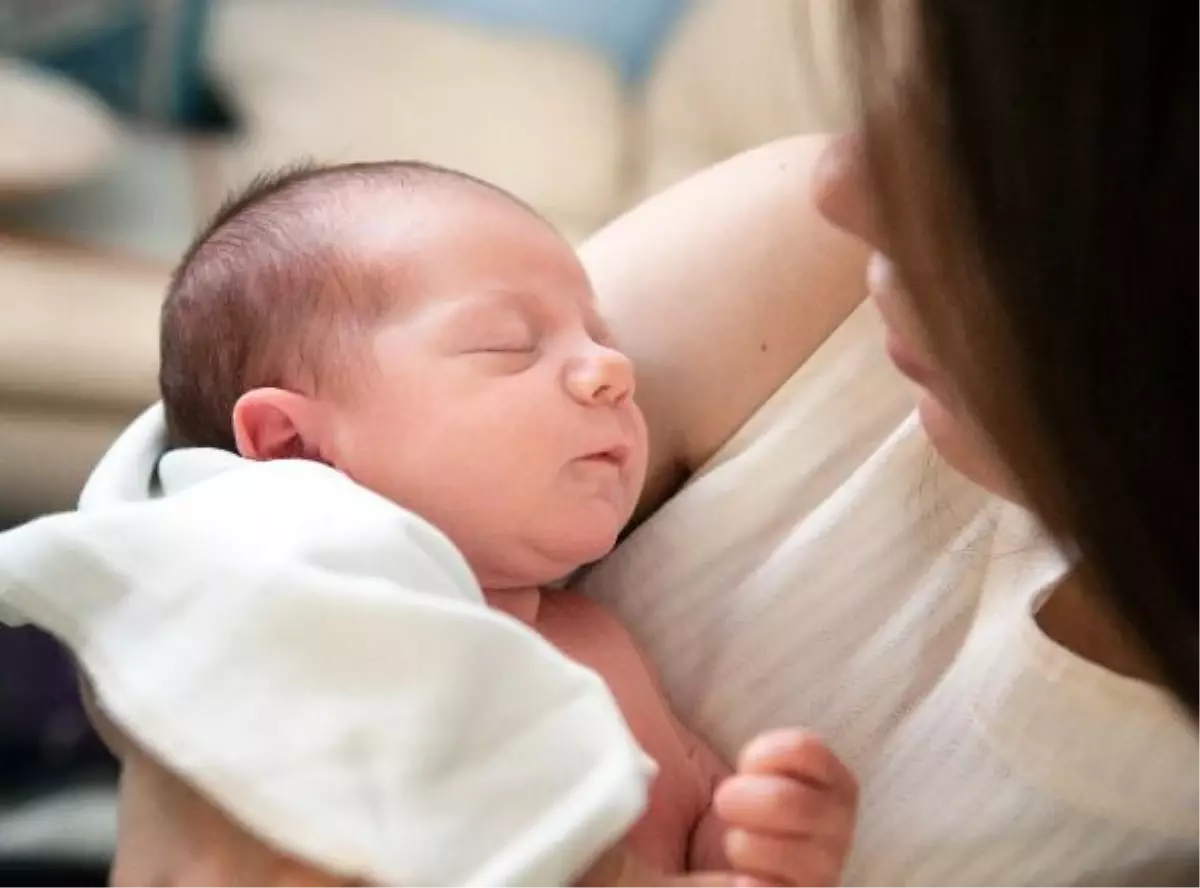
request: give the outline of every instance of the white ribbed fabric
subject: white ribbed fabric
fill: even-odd
[[[848,884],[967,884],[1170,883],[1195,878],[1197,850],[1197,741],[1192,723],[1159,691],[1086,663],[1042,636],[1033,618],[1041,594],[1060,576],[1065,565],[1021,511],[991,498],[944,466],[931,451],[912,412],[911,392],[885,362],[874,309],[866,305],[768,402],[687,487],[580,583],[622,615],[656,663],[676,710],[729,757],[758,731],[779,725],[808,725],[824,733],[861,778],[863,802],[855,849],[845,879]]]
[[[0,620],[36,622],[69,645],[93,682],[98,700],[116,724],[260,837],[336,874],[392,885],[557,885],[571,879],[628,831],[644,809],[654,766],[639,747],[606,683],[522,624],[486,606],[476,580],[459,551],[429,523],[320,464],[301,461],[253,463],[216,450],[177,450],[158,460],[165,434],[161,410],[153,408],[125,432],[92,476],[81,511],[43,518],[0,535]],[[150,496],[156,464],[162,496]]]

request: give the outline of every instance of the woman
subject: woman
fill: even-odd
[[[771,146],[734,160],[645,205],[600,234],[584,252],[617,334],[644,372],[639,389],[657,451],[641,525],[582,584],[618,609],[643,640],[680,712],[727,752],[756,729],[794,722],[820,729],[861,778],[861,822],[846,881],[881,883],[1185,883],[1196,878],[1196,514],[1191,496],[1196,421],[1190,390],[1195,312],[1196,88],[1182,6],[1136,3],[951,2],[928,1],[855,7],[864,111],[861,133],[825,148],[812,140]],[[127,755],[116,880],[196,883],[313,881],[320,876],[262,849],[143,756]],[[863,250],[829,223],[867,245],[872,305],[861,307]],[[879,341],[915,387],[918,404],[879,358]]]

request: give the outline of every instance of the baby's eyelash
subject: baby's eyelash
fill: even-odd
[[[483,354],[531,354],[537,351],[541,345],[539,336],[528,334],[518,336],[513,333],[505,335],[481,337],[474,341],[468,351],[472,353]]]

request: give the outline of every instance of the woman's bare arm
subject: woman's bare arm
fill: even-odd
[[[864,297],[864,248],[820,219],[810,196],[813,169],[825,138],[805,137],[782,141],[745,153],[679,184],[611,223],[582,247],[581,254],[594,283],[600,305],[618,340],[638,366],[639,399],[651,428],[651,468],[640,512],[650,512],[717,450],[758,407],[822,344]]]

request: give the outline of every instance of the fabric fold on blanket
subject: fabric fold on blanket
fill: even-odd
[[[320,464],[300,461],[252,462],[214,450],[180,450],[162,456],[164,419],[156,406],[131,426],[96,469],[76,512],[47,517],[0,535],[0,618],[42,626],[69,646],[95,686],[98,702],[118,726],[253,832],[295,855],[340,874],[388,884],[546,885],[567,883],[626,832],[643,810],[654,765],[637,746],[604,682],[515,620],[488,609],[469,567],[448,539],[427,522]]]

